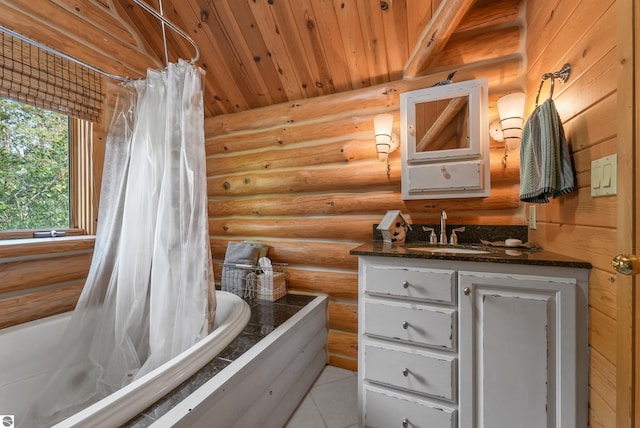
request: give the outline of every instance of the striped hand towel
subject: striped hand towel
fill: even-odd
[[[569,150],[561,121],[553,101],[551,97],[535,109],[523,127],[523,131],[520,154],[520,201],[535,203],[548,203],[550,196],[554,198],[567,194],[574,190],[574,177]]]

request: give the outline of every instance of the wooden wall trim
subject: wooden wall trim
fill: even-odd
[[[636,168],[640,163],[635,145],[636,137],[636,110],[638,101],[634,79],[636,68],[635,45],[638,41],[636,22],[637,5],[635,0],[620,0],[616,2],[617,28],[618,73],[617,77],[618,95],[617,113],[618,135],[618,203],[616,249],[610,253],[610,257],[619,253],[632,254],[637,251],[640,237],[637,227],[638,186]],[[637,280],[630,276],[618,275],[617,288],[617,325],[616,386],[616,427],[621,428],[629,428],[637,425],[635,406],[636,402],[634,381],[637,374],[633,372],[637,350],[634,345],[634,309],[636,294]],[[635,39],[628,35],[635,34]]]
[[[635,201],[634,220],[635,233],[634,246],[636,252],[640,251],[640,224],[638,224],[638,220],[640,201],[640,175],[637,170],[640,166],[640,150],[638,150],[638,141],[640,137],[640,77],[638,70],[640,67],[640,7],[636,2],[632,2],[633,53],[634,55],[632,76],[634,77],[633,85],[635,90],[634,93],[634,101],[633,134],[631,142],[635,152],[634,182],[635,186]],[[637,289],[640,279],[634,278],[634,335],[634,359],[633,376],[634,400],[632,403],[634,423],[637,427],[640,423],[640,291]]]

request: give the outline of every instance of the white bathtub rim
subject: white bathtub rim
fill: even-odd
[[[218,374],[205,383],[192,393],[151,424],[150,428],[173,426],[179,422],[183,417],[205,401],[213,393],[223,387],[238,373],[261,354],[274,342],[286,334],[302,320],[315,311],[328,300],[327,295],[322,294],[317,296],[299,311],[271,332],[267,337],[261,340],[227,366]]]
[[[143,410],[150,406],[199,370],[221,352],[244,329],[251,315],[249,305],[239,297],[231,293],[217,290],[215,295],[219,303],[221,299],[231,300],[233,304],[233,310],[229,316],[230,320],[226,321],[207,336],[187,350],[133,382],[81,411],[58,423],[52,428],[83,427],[90,426],[95,428],[102,427],[108,428],[122,425],[136,416]],[[215,339],[215,344],[208,349],[207,348]]]

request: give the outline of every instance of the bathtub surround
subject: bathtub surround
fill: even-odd
[[[90,271],[75,311],[58,349],[51,360],[50,380],[35,399],[26,426],[47,426],[72,414],[137,379],[184,351],[207,335],[213,321],[215,298],[206,213],[206,193],[201,70],[183,60],[162,71],[149,70],[146,79],[126,82],[121,86],[108,136],[100,204],[100,219]]]
[[[251,318],[241,334],[220,354],[186,381],[124,426],[131,428],[177,426],[212,426],[206,422],[206,412],[215,413],[208,421],[216,420],[220,427],[283,426],[326,363],[326,358],[323,350],[326,339],[325,319],[326,297],[288,294],[276,302],[255,299],[247,300],[251,309]],[[207,403],[197,402],[199,396],[209,397]],[[259,424],[247,423],[248,417],[260,420]],[[234,405],[225,405],[234,400]]]

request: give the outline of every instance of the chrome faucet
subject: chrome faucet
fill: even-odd
[[[441,213],[440,226],[441,226],[440,237],[440,243],[443,244],[447,244],[446,225],[447,214],[445,210],[443,209]]]

